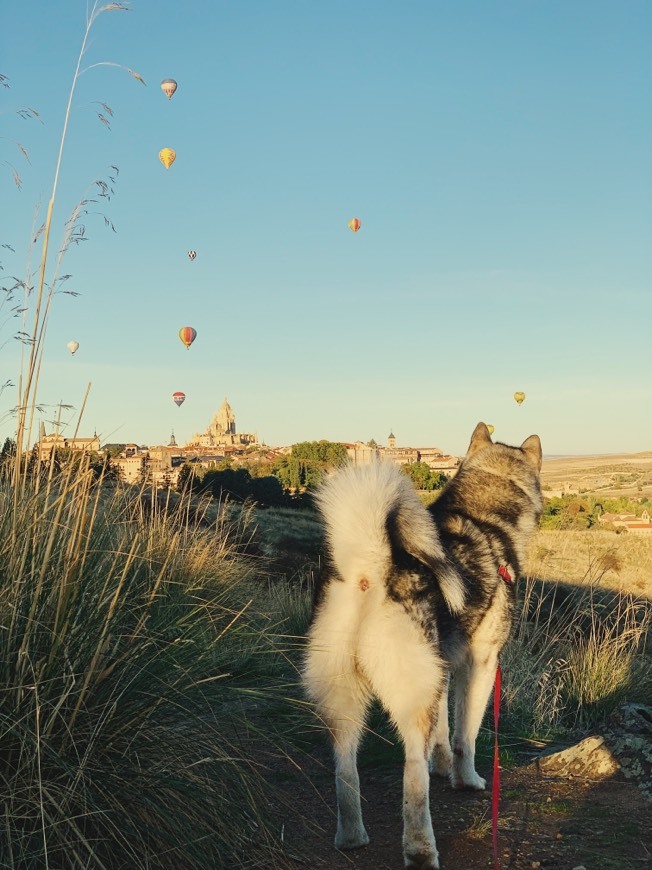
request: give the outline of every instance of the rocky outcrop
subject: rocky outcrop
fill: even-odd
[[[599,779],[614,775],[620,770],[620,765],[605,742],[605,738],[601,736],[591,736],[570,747],[538,759],[538,767],[541,772],[548,775],[582,777],[593,779]]]
[[[612,716],[602,734],[589,736],[572,747],[541,757],[537,760],[538,769],[545,775],[602,779],[618,773],[635,782],[646,797],[652,801],[652,707],[637,703],[625,703],[620,706]]]

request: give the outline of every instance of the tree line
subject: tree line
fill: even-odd
[[[652,505],[647,497],[636,500],[625,497],[612,498],[580,497],[571,495],[545,499],[540,526],[544,529],[556,529],[560,530],[571,529],[589,529],[598,527],[605,528],[605,524],[600,524],[600,517],[605,513],[641,515],[646,508],[650,510]]]

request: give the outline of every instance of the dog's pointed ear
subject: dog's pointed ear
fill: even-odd
[[[540,471],[542,464],[542,448],[539,436],[534,434],[528,437],[521,446],[521,448],[529,462]]]
[[[472,435],[467,454],[468,457],[481,449],[493,443],[488,429],[485,423],[481,422],[477,424],[477,425]]]

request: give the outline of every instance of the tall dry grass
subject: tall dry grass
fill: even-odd
[[[275,847],[267,818],[270,798],[261,764],[271,749],[257,732],[255,716],[242,720],[256,697],[273,698],[277,650],[267,614],[257,611],[250,595],[251,568],[237,550],[238,529],[224,524],[206,529],[180,522],[183,511],[146,510],[121,488],[107,493],[83,466],[74,477],[52,476],[40,488],[27,484],[16,502],[12,484],[5,478],[0,484],[0,768],[4,811],[0,827],[0,865],[4,867],[160,867],[275,866]]]
[[[593,530],[539,530],[529,549],[526,571],[528,575],[555,582],[560,581],[585,585],[598,585],[636,596],[645,596],[652,599],[652,533],[640,534],[633,533],[617,534],[611,531]]]
[[[43,223],[33,231],[24,280],[9,288],[11,299],[22,289],[20,341],[22,349],[16,381],[16,449],[0,462],[0,786],[4,808],[0,820],[0,866],[11,868],[277,867],[277,838],[270,829],[270,797],[265,762],[278,751],[257,729],[257,700],[279,698],[278,661],[284,659],[272,619],[251,594],[252,564],[241,555],[242,524],[222,512],[211,526],[186,499],[173,506],[98,482],[88,462],[44,465],[30,450],[37,414],[42,413],[39,383],[52,306],[63,281],[61,263],[70,246],[85,236],[83,222],[91,201],[109,201],[115,177],[95,182],[95,198],[81,200],[63,225],[63,240],[52,259],[50,253],[62,161],[74,96],[79,77],[99,63],[82,68],[92,29],[104,13],[126,11],[127,2],[96,3],[91,5],[66,104],[51,193]],[[113,112],[102,102],[104,124]],[[136,81],[141,75],[122,66]]]
[[[605,590],[593,585],[544,583],[528,577],[522,584],[520,613],[515,632],[502,654],[506,707],[513,728],[525,735],[543,737],[565,731],[585,730],[604,724],[615,708],[625,700],[652,703],[652,657],[649,646],[652,612],[647,601],[616,590]]]

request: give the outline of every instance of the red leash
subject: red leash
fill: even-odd
[[[500,708],[501,683],[502,677],[500,665],[498,663],[496,672],[494,690],[494,757],[493,772],[492,795],[492,831],[494,862],[494,866],[495,870],[499,870],[500,866],[500,858],[498,836],[498,818],[500,794],[499,744],[498,743],[498,728]]]
[[[500,859],[498,833],[498,821],[500,794],[500,777],[498,732],[502,675],[500,664],[498,664],[495,679],[493,704],[494,722],[494,753],[492,795],[492,832],[494,863],[494,870],[500,870]],[[499,576],[509,585],[513,585],[514,581],[506,565],[500,565],[499,570]]]

